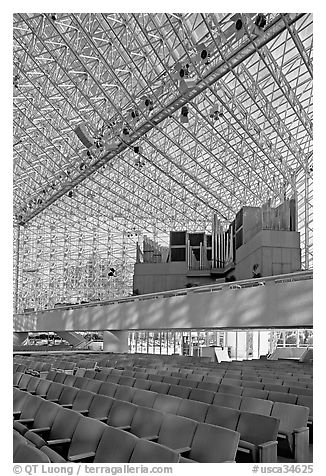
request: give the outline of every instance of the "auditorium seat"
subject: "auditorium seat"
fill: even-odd
[[[32,442],[39,449],[46,444],[56,450],[64,445],[69,445],[73,434],[78,423],[80,421],[81,415],[74,411],[62,408],[58,410],[58,411],[49,430],[35,432],[30,430],[25,433],[25,438]]]
[[[151,384],[150,389],[150,390],[158,393],[167,394],[170,387],[170,384],[162,382],[153,381]]]
[[[244,397],[243,395],[240,405],[240,411],[242,411],[264,415],[270,415],[273,404],[273,402],[269,400],[266,400],[257,398],[249,397]]]
[[[138,439],[130,459],[129,462],[132,463],[179,463],[179,454],[172,450],[162,445],[149,441],[142,439]]]
[[[27,424],[32,423],[34,420],[35,415],[40,406],[44,401],[42,398],[33,396],[26,393],[26,398],[23,403],[20,413],[19,417],[14,422],[14,427],[19,433],[24,434],[27,430]]]
[[[125,385],[121,385],[119,384],[114,397],[115,399],[122,400],[130,402],[132,401],[132,398],[136,390],[134,387],[132,387]]]
[[[262,415],[254,413],[241,412],[236,430],[240,433],[240,440],[238,450],[238,456],[237,461],[248,460],[244,458],[244,454],[249,457],[249,462],[270,463],[277,463],[277,437],[279,426],[279,420],[270,416]]]
[[[162,382],[164,377],[163,375],[160,375],[156,373],[155,374],[153,373],[149,373],[148,375],[147,373],[147,378],[152,382]]]
[[[100,439],[104,431],[107,427],[106,424],[92,418],[82,417],[79,421],[73,434],[72,437],[67,456],[67,460],[71,462],[87,462],[88,460],[93,461]]]
[[[289,391],[289,387],[284,385],[270,384],[264,384],[264,390],[268,390],[270,392],[279,392],[288,393]],[[292,392],[290,393],[294,393],[296,392]]]
[[[67,374],[63,372],[56,372],[56,375],[54,376],[53,381],[59,383],[63,383],[65,380],[68,374]]]
[[[31,445],[21,444],[16,448],[16,450],[13,455],[13,463],[51,463],[50,459],[45,453]]]
[[[237,426],[238,420],[240,415],[240,411],[232,408],[214,405],[210,405],[208,411],[206,415],[205,422],[206,423],[230,429],[235,431]]]
[[[242,397],[250,397],[262,399],[267,399],[269,393],[267,390],[263,390],[254,388],[249,388],[245,387],[243,390]]]
[[[79,390],[79,389],[74,387],[64,386],[64,388],[62,392],[59,397],[58,402],[61,406],[68,408],[71,408]]]
[[[242,384],[242,386],[246,388],[258,389],[263,390],[264,388],[264,384],[260,382],[252,381],[244,381],[243,379]]]
[[[42,378],[39,384],[35,390],[35,395],[37,395],[41,397],[45,397],[51,384],[53,383],[51,380],[43,379]]]
[[[62,463],[66,463],[66,460],[58,453],[51,448],[48,447],[48,446],[44,446],[40,448],[40,451],[46,455],[50,460],[51,463],[58,463],[56,464]]]
[[[136,411],[133,417],[130,427],[130,432],[139,437],[153,440],[159,433],[163,419],[167,415],[165,415],[160,411],[153,409],[139,406]]]
[[[98,391],[98,394],[106,395],[107,396],[114,397],[115,394],[118,387],[118,385],[110,382],[102,382],[102,383]]]
[[[19,380],[18,384],[18,388],[22,390],[26,391],[29,380],[32,378],[32,375],[28,374],[23,374]]]
[[[190,451],[186,453],[186,458],[182,455],[179,462],[217,463],[236,461],[235,460],[236,453],[240,437],[239,433],[225,428],[204,423],[198,423],[192,442]]]
[[[108,370],[104,369],[100,370],[100,371],[96,373],[95,378],[96,379],[102,381],[106,381],[107,378],[109,374]]]
[[[100,439],[93,462],[94,463],[127,463],[130,459],[133,451],[138,440],[136,436],[125,431],[115,428],[109,426],[105,428]]]
[[[180,385],[175,385],[171,384],[169,389],[168,394],[182,398],[188,398],[190,393],[192,389],[191,387],[187,387]]]
[[[208,404],[201,402],[186,399],[182,399],[178,408],[177,414],[185,417],[193,419],[198,422],[202,422],[206,420],[205,419],[209,406]]]
[[[45,396],[44,398],[47,400],[54,402],[58,402],[60,395],[62,392],[65,386],[62,384],[55,382],[51,382],[50,386],[49,386]],[[37,389],[38,391],[38,386]]]
[[[50,429],[53,422],[60,407],[60,406],[50,401],[41,399],[41,404],[37,408],[34,415],[29,418],[21,418],[14,422],[14,428],[22,434],[24,435],[28,430],[32,430],[36,433],[42,432]],[[32,400],[28,401],[28,406],[33,406],[34,399],[39,400],[41,397],[34,397],[34,395]]]
[[[279,448],[281,453],[289,455],[297,462],[307,462],[309,445],[309,431],[307,427],[309,412],[309,408],[307,407],[279,402],[274,402],[271,414],[274,417],[280,419],[279,434]]]
[[[157,394],[158,393],[147,390],[137,389],[136,390],[132,398],[132,403],[139,405],[145,406],[149,408],[152,408],[155,400],[157,396]]]
[[[243,388],[240,386],[235,386],[227,385],[222,383],[219,387],[219,392],[235,395],[242,395]]]
[[[102,383],[98,380],[93,379],[89,378],[89,380],[87,377],[87,382],[84,389],[92,392],[97,393]]]
[[[131,387],[133,386],[136,380],[135,378],[129,376],[123,375],[121,375],[119,379],[119,385],[125,385]]]
[[[171,376],[164,376],[163,378],[163,382],[167,383],[171,385],[171,384],[176,385],[178,385],[180,380],[179,378]]]
[[[200,381],[202,382],[199,382],[196,388],[210,391],[215,392],[217,392],[219,387],[219,383],[215,383],[204,381]]]
[[[68,374],[66,374],[66,376],[63,382],[65,386],[76,386],[74,385],[77,378],[76,376]]]
[[[153,409],[163,412],[171,413],[176,414],[180,405],[182,401],[182,399],[178,397],[170,395],[162,394],[158,394],[153,404]]]
[[[196,388],[198,384],[198,382],[199,381],[188,378],[181,378],[179,382],[179,385],[185,386],[193,388]]]
[[[25,400],[32,397],[28,393],[15,388],[13,390],[13,414],[14,418],[18,418],[21,414],[22,409],[25,403]]]
[[[134,416],[138,406],[132,403],[118,400],[115,400],[113,404],[110,409],[106,423],[111,426],[120,428],[121,429],[130,429],[132,420]]]
[[[229,407],[231,408],[238,409],[240,408],[241,398],[241,396],[219,392],[218,391],[215,395],[213,402],[214,405]]]
[[[84,376],[84,377],[92,379],[95,379],[95,377],[97,373],[97,371],[92,369],[86,369]]]
[[[299,396],[291,393],[286,393],[274,391],[270,391],[268,396],[268,400],[282,402],[292,404],[296,404],[298,397]]]
[[[24,374],[23,372],[17,372],[13,374],[13,386],[15,387],[19,387],[19,382]]]
[[[136,388],[145,390],[149,390],[151,383],[152,382],[146,379],[140,378],[136,378],[135,382],[133,387]]]
[[[193,389],[192,389],[190,393],[188,398],[192,400],[200,401],[208,404],[212,403],[215,395],[215,392],[197,388]]]
[[[88,410],[95,395],[93,392],[86,391],[88,390],[79,389],[77,394],[75,398],[74,399],[71,409],[81,414],[86,415],[88,414]]]
[[[299,395],[303,395],[312,396],[313,394],[313,393],[312,389],[298,387],[292,386],[294,387],[290,387],[289,392],[290,393],[296,394]]]

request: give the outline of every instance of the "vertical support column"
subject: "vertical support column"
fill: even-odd
[[[308,204],[309,196],[309,187],[308,172],[309,171],[305,170],[305,193],[304,197],[305,202],[304,206],[305,220],[304,218],[305,226],[305,269],[309,269],[309,226],[308,228],[309,222],[309,202]]]
[[[19,224],[17,230],[16,251],[16,259],[15,280],[15,295],[14,300],[15,298],[14,307],[14,313],[17,314],[18,312],[18,299],[19,279],[20,258],[20,233],[21,227]]]
[[[128,331],[103,331],[103,351],[119,353],[128,353]]]

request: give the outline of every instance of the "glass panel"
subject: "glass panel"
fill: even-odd
[[[168,354],[171,355],[175,353],[179,354],[180,356],[181,352],[181,333],[172,331],[173,332],[168,332]],[[175,338],[176,340],[176,349],[175,346]],[[178,338],[176,337],[178,334]]]
[[[182,355],[190,355],[190,332],[182,332]]]
[[[189,355],[198,356],[199,356],[199,349],[198,332],[196,331],[191,331],[191,339],[190,344]]]
[[[208,331],[207,334],[207,345],[210,346],[215,346],[220,345],[217,342],[217,332],[215,331]]]
[[[297,345],[297,331],[295,330],[285,331],[285,346],[288,347],[296,347]]]
[[[168,352],[168,332],[162,331],[161,334],[161,353],[162,355],[166,355]]]
[[[299,330],[299,345],[302,346],[313,346],[313,332],[314,331],[305,329],[303,330]]]
[[[148,334],[148,353],[153,354],[154,352],[154,333],[153,331],[149,331]]]
[[[154,349],[153,353],[156,354],[160,354],[160,334],[162,334],[158,331],[154,331],[153,334],[153,341]]]

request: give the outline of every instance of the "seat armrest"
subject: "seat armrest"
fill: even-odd
[[[83,415],[85,415],[90,411],[87,409],[83,409],[85,410],[77,410],[77,412]]]
[[[13,414],[14,417],[19,417],[21,415],[21,411],[14,411]]]
[[[47,443],[50,447],[51,446],[62,444],[67,444],[71,442],[71,438],[63,438],[59,439],[53,440],[48,440]]]
[[[46,394],[37,394],[39,397],[44,398],[46,397]]]
[[[106,422],[108,418],[108,416],[103,416],[105,417],[97,417],[94,419],[101,421],[102,422]]]
[[[304,463],[308,461],[309,451],[309,427],[303,427],[294,430],[293,434],[294,438],[294,459],[296,463]]]
[[[261,463],[277,463],[277,447],[278,443],[276,440],[272,441],[271,441],[263,443],[259,445],[258,446],[258,462]]]
[[[60,404],[62,407],[70,409],[69,408],[71,409],[73,404],[71,403],[69,404]]]
[[[95,456],[95,452],[86,452],[88,453],[84,453],[76,455],[70,456],[68,457],[68,461],[72,462],[84,460],[83,459],[93,458]]]
[[[49,427],[42,427],[40,428],[35,428],[30,430],[31,432],[38,433],[44,433],[50,431],[51,428]]]
[[[185,447],[181,448],[175,449],[172,450],[178,453],[183,456],[185,456],[185,454],[190,452],[191,448],[192,447]]]
[[[48,401],[55,403],[58,403],[58,398],[54,398],[56,399],[49,399]]]
[[[19,419],[15,421],[19,421],[18,422],[23,424],[26,423],[33,423],[34,421],[34,419],[32,418],[26,418],[24,419]]]
[[[130,430],[131,428],[131,426],[129,425],[126,425],[122,426],[116,427],[117,429],[126,430]]]
[[[158,439],[158,435],[147,435],[149,436],[144,436],[140,438],[145,439],[149,441],[156,441]]]

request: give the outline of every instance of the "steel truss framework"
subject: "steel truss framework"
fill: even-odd
[[[260,206],[268,200],[277,205],[286,197],[296,196],[298,203],[298,226],[301,233],[302,268],[312,268],[312,37],[312,14],[265,14],[266,25],[256,27],[257,14],[26,14],[14,14],[14,200],[15,240],[14,281],[15,310],[51,308],[57,303],[109,298],[131,293],[136,242],[145,234],[166,245],[169,229],[210,230],[213,211],[217,213],[223,225],[227,226],[242,205]],[[94,146],[87,150],[73,131],[81,123],[85,123]],[[181,107],[188,108],[188,123],[180,120]],[[116,276],[108,277],[109,267],[114,267]],[[209,54],[205,59],[200,56],[203,49]]]

